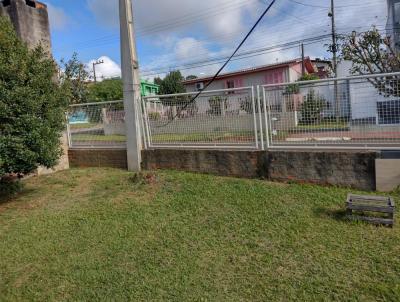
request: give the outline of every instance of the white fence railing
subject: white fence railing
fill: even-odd
[[[89,148],[120,148],[126,147],[125,112],[124,113],[123,101],[114,101],[110,102],[93,103],[72,105],[67,115],[68,121],[68,138],[70,147]]]
[[[170,95],[151,96],[142,98],[140,125],[143,136],[143,148],[158,148],[253,149],[262,150],[275,148],[354,149],[400,149],[400,73],[393,73],[346,78],[321,80],[206,91],[194,100],[196,92]],[[101,148],[108,147],[126,147],[123,101],[114,102],[96,103],[71,106],[68,116],[69,141],[71,147]]]
[[[400,73],[362,76],[347,78],[310,81],[262,86],[263,101],[266,108],[265,119],[267,123],[267,140],[269,148],[346,148],[359,149],[363,148],[376,149],[391,149],[400,147]]]
[[[145,122],[147,145],[151,148],[171,147],[178,148],[235,148],[256,149],[260,148],[259,141],[262,136],[258,113],[260,105],[259,101],[255,96],[255,92],[253,86],[234,89],[228,89],[204,92],[193,101],[196,92],[190,93],[144,97],[142,102],[145,109]]]

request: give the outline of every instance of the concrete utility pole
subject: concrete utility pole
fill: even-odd
[[[141,116],[140,109],[140,88],[139,71],[134,32],[132,0],[119,0],[120,22],[121,56],[122,74],[124,90],[124,102],[125,118],[127,145],[127,154],[128,170],[136,172],[141,171],[141,136],[139,118]]]
[[[338,76],[337,66],[338,62],[337,57],[337,37],[336,33],[335,14],[335,9],[334,0],[331,0],[331,10],[329,14],[329,17],[331,17],[332,37],[332,42],[333,64],[333,69],[334,77],[337,78]],[[338,96],[338,84],[336,80],[334,83],[334,96],[336,112],[336,119],[338,123],[340,120],[340,104]]]
[[[99,65],[104,63],[104,61],[103,60],[99,60],[95,62],[94,61],[93,66],[94,82],[97,83],[96,70],[96,65]]]

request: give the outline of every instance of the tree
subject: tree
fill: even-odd
[[[324,98],[316,93],[312,88],[305,97],[304,95],[304,101],[302,104],[300,109],[301,113],[301,124],[305,125],[316,124],[320,123],[322,119],[322,113],[326,106],[326,102]]]
[[[0,16],[0,182],[5,182],[11,174],[19,176],[33,172],[40,165],[50,168],[56,164],[62,152],[60,144],[60,137],[65,125],[65,111],[70,94],[65,86],[56,81],[57,67],[53,60],[46,54],[41,45],[30,51],[26,44],[19,40],[9,20]]]
[[[74,53],[72,57],[66,62],[63,58],[61,61],[61,79],[69,88],[71,95],[70,104],[74,104],[85,103],[88,101],[88,93],[89,93],[87,85],[90,79],[91,79],[90,74],[87,70],[86,65],[79,60],[77,53]]]
[[[359,35],[354,32],[351,36],[342,37],[341,48],[341,55],[342,59],[352,61],[352,67],[350,71],[353,75],[361,75],[379,73],[388,73],[400,71],[400,57],[394,49],[390,37],[383,37],[375,27],[370,30]],[[376,78],[368,78],[368,80],[383,96],[400,96],[400,77],[378,77]]]
[[[186,77],[186,80],[193,80],[199,78],[195,75],[190,75]]]
[[[89,102],[99,102],[106,101],[123,100],[123,83],[121,78],[116,78],[114,79],[107,79],[100,82],[90,84],[87,88],[88,92],[87,98]]]
[[[160,94],[168,94],[185,93],[186,91],[185,87],[183,84],[184,78],[179,70],[177,71],[173,71],[168,74],[162,81],[160,84]]]

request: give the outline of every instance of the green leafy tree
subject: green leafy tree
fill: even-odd
[[[114,79],[107,79],[100,82],[94,83],[88,85],[88,94],[87,98],[89,102],[99,102],[106,101],[123,100],[123,83],[121,78],[116,78]]]
[[[65,114],[66,104],[70,94],[64,85],[59,84],[56,79],[57,67],[53,60],[46,54],[41,45],[30,51],[26,44],[19,40],[9,20],[0,16],[0,181],[3,182],[12,175],[20,176],[33,172],[40,165],[50,168],[56,164],[62,152],[60,144],[60,137],[65,125]]]
[[[352,61],[352,67],[350,71],[353,75],[360,75],[380,73],[388,73],[400,71],[400,55],[395,51],[390,37],[382,36],[378,30],[375,27],[370,30],[359,35],[355,32],[351,35],[342,37],[340,45],[341,51],[341,59]],[[383,96],[400,96],[400,77],[378,77],[376,78],[369,78],[368,80]]]
[[[326,106],[326,102],[324,98],[316,93],[312,88],[305,97],[304,95],[304,100],[302,104],[300,109],[301,113],[301,124],[305,125],[316,124],[320,123],[322,119],[322,113]]]
[[[186,77],[186,80],[193,80],[199,78],[195,75],[190,75]]]
[[[87,69],[85,64],[78,59],[77,53],[74,53],[72,57],[68,61],[62,60],[60,61],[61,67],[60,77],[63,83],[65,83],[69,88],[71,96],[70,100],[70,104],[75,104],[84,103],[88,102],[88,94],[89,96],[88,83],[91,78],[90,74]]]
[[[181,73],[180,71],[172,71],[165,77],[159,85],[160,85],[160,94],[168,94],[185,93],[186,91],[185,87],[183,84],[184,78]]]

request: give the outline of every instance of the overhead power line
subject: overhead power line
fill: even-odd
[[[204,91],[211,85],[232,59],[237,53],[244,44],[260,23],[273,6],[275,4],[276,0],[272,0],[271,2],[258,19],[244,38],[239,44],[232,54],[220,68],[210,81],[206,83],[206,84],[188,103],[183,106],[183,111],[198,98],[202,93]],[[169,120],[165,125],[162,126],[164,127],[171,123],[177,117],[177,113],[170,122]]]

